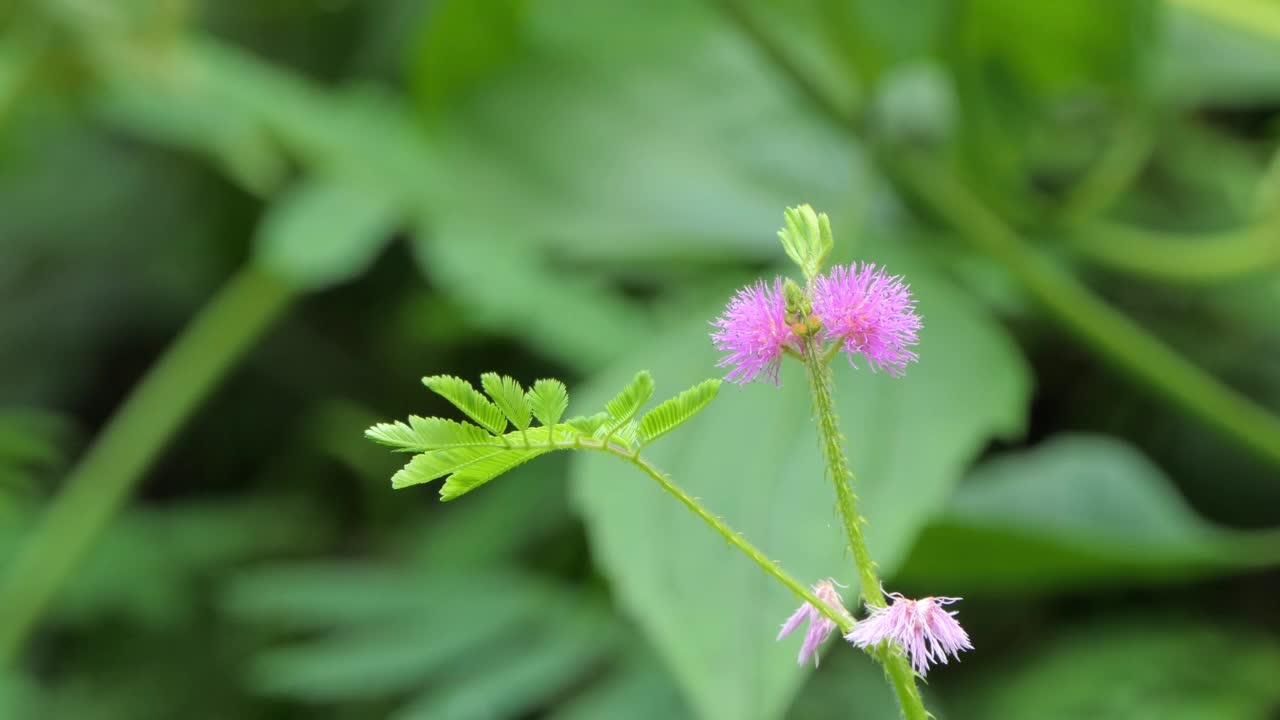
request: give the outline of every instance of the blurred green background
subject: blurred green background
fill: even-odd
[[[734,287],[787,270],[774,236],[785,206],[807,201],[831,214],[842,260],[880,260],[912,283],[925,324],[918,362],[902,381],[840,367],[837,391],[875,554],[893,590],[953,596],[978,649],[931,675],[925,692],[939,719],[1276,719],[1280,712],[1280,4],[1271,0],[900,0],[652,0],[627,4],[583,0],[42,0],[0,3],[0,717],[90,720],[168,718],[870,718],[896,717],[877,669],[848,647],[832,647],[818,672],[794,665],[798,643],[772,640],[796,600],[624,464],[550,455],[449,506],[430,488],[390,491],[398,459],[360,436],[375,420],[453,412],[418,383],[423,374],[558,376],[571,386],[571,413],[592,411],[637,369],[652,369],[662,397],[717,373],[707,328]],[[653,460],[799,578],[853,581],[812,427],[803,377],[792,368],[773,386],[726,387],[710,409],[655,448]]]

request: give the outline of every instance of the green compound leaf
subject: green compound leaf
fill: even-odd
[[[527,430],[531,421],[531,409],[526,398],[525,391],[517,381],[508,376],[502,376],[492,372],[481,375],[482,386],[515,427],[521,430]]]
[[[551,427],[557,424],[568,406],[568,392],[564,384],[558,380],[552,379],[541,379],[536,381],[527,395],[527,402],[531,407],[533,414],[543,426]]]
[[[534,458],[551,451],[551,448],[519,448],[500,451],[477,460],[452,475],[441,488],[440,495],[442,501],[451,501],[504,473]]]
[[[375,442],[395,448],[402,452],[422,452],[453,447],[494,445],[496,437],[474,425],[441,418],[424,418],[417,416],[410,416],[407,424],[403,422],[379,423],[366,430],[365,436]]]
[[[474,463],[499,455],[508,449],[500,447],[461,447],[427,452],[415,456],[399,471],[392,478],[392,488],[397,489],[432,481],[458,471]]]
[[[502,409],[488,400],[468,382],[454,376],[440,375],[423,378],[423,383],[430,389],[443,397],[483,427],[496,434],[504,432],[507,425],[506,417]]]
[[[649,371],[640,371],[628,385],[617,395],[606,403],[606,410],[611,418],[608,424],[610,431],[622,426],[631,420],[643,405],[652,395],[654,388],[654,381]]]
[[[709,404],[716,396],[722,381],[718,379],[709,379],[658,405],[643,416],[638,424],[639,439],[642,447],[687,421]]]

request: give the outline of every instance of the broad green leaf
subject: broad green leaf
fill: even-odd
[[[479,446],[451,448],[436,450],[414,456],[405,466],[392,477],[392,488],[397,489],[433,481],[462,469],[474,463],[495,458],[512,451],[505,448]]]
[[[613,398],[606,403],[605,407],[610,419],[606,426],[606,434],[622,427],[630,421],[651,396],[654,390],[654,382],[651,374],[647,371],[641,371],[636,374],[631,382]]]
[[[526,398],[525,391],[517,381],[508,376],[503,376],[490,372],[482,375],[481,379],[484,390],[493,400],[515,427],[520,430],[525,430],[529,427],[531,420],[531,409]]]
[[[343,282],[363,272],[391,239],[400,215],[396,202],[378,189],[351,180],[313,177],[287,192],[273,204],[258,230],[256,263],[301,289],[318,290]]]
[[[903,579],[947,587],[949,593],[992,592],[1001,589],[1054,589],[1064,587],[1096,587],[1098,582],[1122,583],[1166,581],[1280,564],[1280,533],[1273,531],[1232,531],[1210,525],[1188,508],[1164,473],[1128,443],[1106,436],[1062,435],[1030,450],[1006,454],[980,466],[952,499],[949,509],[929,525],[901,572]]]
[[[564,384],[558,380],[552,379],[541,379],[536,381],[528,394],[527,399],[534,415],[543,426],[551,427],[557,424],[568,406],[568,391]]]
[[[486,456],[468,464],[448,478],[441,488],[440,495],[442,501],[451,501],[521,464],[548,452],[546,449],[511,449],[501,451],[496,454]]]
[[[763,56],[712,6],[682,2],[604,4],[587,0],[530,3],[519,56],[439,119],[439,168],[445,177],[471,179],[450,183],[451,196],[423,216],[413,247],[421,267],[436,286],[465,302],[471,322],[520,336],[540,352],[589,373],[623,357],[632,346],[658,333],[653,313],[622,296],[606,273],[571,270],[602,267],[621,277],[635,276],[637,261],[687,269],[739,258],[759,260],[779,257],[775,234],[780,209],[801,197],[830,212],[837,228],[850,209],[848,198],[868,198],[864,158],[840,131],[800,103]]]
[[[794,663],[798,644],[773,641],[774,630],[795,608],[797,600],[646,477],[614,459],[581,452],[573,456],[574,498],[588,529],[595,560],[611,580],[620,605],[637,620],[681,684],[699,716],[775,719],[783,714],[808,671]],[[872,553],[887,574],[896,570],[923,525],[941,509],[970,462],[993,437],[1014,433],[1022,427],[1029,388],[1027,369],[1012,342],[986,312],[905,251],[878,244],[867,256],[910,281],[924,319],[918,362],[900,379],[851,369],[842,359],[835,364],[836,398],[855,473]],[[699,418],[645,452],[658,467],[796,577],[811,583],[827,575],[852,586],[856,581],[834,512],[835,494],[824,474],[803,371],[789,360],[782,371],[782,388],[761,382],[724,392]],[[689,322],[652,341],[651,351],[596,379],[585,395],[600,403],[641,362],[665,383],[691,385],[705,378],[718,359],[707,333],[707,322],[722,310],[718,305],[688,311]]]
[[[484,428],[496,434],[502,433],[507,425],[506,417],[502,410],[473,388],[470,383],[457,377],[442,375],[423,378],[423,383],[430,389],[443,397]]]
[[[470,102],[458,104],[443,120],[441,149],[447,165],[485,185],[483,198],[457,184],[455,198],[439,211],[451,215],[431,221],[441,232],[439,244],[470,250],[471,257],[485,257],[479,248],[468,248],[480,224],[523,258],[528,246],[542,244],[581,259],[712,260],[727,255],[776,259],[778,213],[798,197],[830,211],[863,174],[862,160],[839,130],[800,103],[766,58],[713,6],[669,0],[637,4],[603,4],[589,0],[557,0],[529,4],[522,51],[504,72],[475,87]],[[638,328],[586,325],[609,338],[638,334]],[[516,138],[519,156],[504,150]],[[538,300],[526,309],[536,316],[542,297]]]
[[[480,445],[493,445],[497,440],[493,435],[474,425],[441,418],[410,416],[407,424],[403,422],[379,423],[366,430],[365,434],[370,440],[404,451],[417,453],[453,447]]]
[[[1067,628],[1055,641],[1021,654],[1016,660],[983,664],[983,673],[957,686],[947,717],[961,720],[1032,717],[1047,720],[1267,720],[1280,700],[1280,647],[1272,635],[1234,624],[1212,625],[1203,620],[1145,615],[1131,618],[1115,618],[1082,627]]]
[[[646,445],[689,420],[704,408],[716,397],[721,383],[720,379],[709,379],[660,404],[645,414],[639,422],[638,434],[641,445]]]

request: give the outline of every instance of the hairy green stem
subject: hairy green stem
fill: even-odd
[[[849,632],[855,623],[848,614],[829,606],[817,597],[810,588],[790,575],[721,519],[712,513],[681,488],[667,475],[639,455],[613,445],[598,448],[630,463],[653,479],[668,493],[677,499],[732,545],[741,551],[766,572],[837,624],[842,634]],[[584,443],[582,447],[592,447]]]
[[[857,499],[853,487],[854,478],[845,453],[832,391],[833,385],[828,356],[814,337],[810,336],[803,342],[802,353],[813,397],[814,409],[828,474],[835,488],[837,503],[859,578],[861,595],[868,608],[884,607],[885,602],[876,566],[871,556],[862,531],[864,520],[857,511]],[[876,651],[871,654],[882,663],[887,678],[894,690],[904,715],[909,720],[924,720],[928,715],[915,682],[915,675],[901,651],[895,647]]]
[[[839,429],[838,417],[834,405],[830,367],[815,338],[809,336],[803,344],[803,359],[813,397],[813,402],[827,473],[834,486],[838,510],[842,520],[849,548],[852,553],[860,583],[861,596],[868,607],[881,607],[885,605],[876,566],[870,555],[862,529],[865,520],[857,512],[857,500],[853,487],[854,477],[847,460],[843,446],[844,439]]]
[[[11,664],[59,588],[173,434],[241,354],[286,306],[292,292],[277,280],[250,268],[235,275],[200,313],[134,389],[68,477],[60,494],[53,500],[6,569],[0,587],[0,670]]]

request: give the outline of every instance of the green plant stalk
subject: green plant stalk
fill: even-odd
[[[1069,235],[1072,247],[1093,262],[1113,269],[1171,282],[1208,285],[1236,280],[1245,275],[1273,271],[1280,263],[1280,232],[1276,231],[1271,217],[1267,217],[1254,226],[1212,235],[1182,237],[1101,220],[1078,223]]]
[[[722,520],[708,510],[676,484],[671,478],[638,454],[611,444],[596,444],[589,441],[579,442],[578,447],[601,450],[627,462],[646,474],[725,539],[730,544],[739,549],[766,572],[838,625],[842,634],[849,632],[856,624],[847,613],[829,606],[817,597],[810,588],[791,576]]]
[[[1061,325],[1113,364],[1272,463],[1280,465],[1280,419],[1194,365],[1147,331],[1104,303],[1086,287],[1028,247],[1016,233],[935,163],[914,159],[904,152],[887,161],[905,185],[976,247],[1000,262],[1010,273]]]
[[[135,388],[67,478],[65,485],[19,548],[0,582],[0,670],[11,665],[54,595],[174,433],[240,356],[286,306],[293,293],[283,283],[252,268],[238,272],[195,318]]]
[[[842,519],[850,549],[853,555],[859,579],[861,597],[868,608],[882,607],[886,604],[876,566],[870,554],[862,530],[865,521],[857,512],[857,499],[853,487],[854,478],[845,453],[832,391],[833,385],[828,355],[812,335],[804,339],[802,355],[813,397],[814,408],[827,471],[833,483],[837,498],[837,507]],[[915,675],[900,649],[885,647],[871,653],[884,667],[886,676],[894,690],[904,715],[909,720],[923,720],[929,717],[915,682]]]
[[[827,473],[835,489],[838,510],[842,520],[849,548],[852,553],[860,584],[860,593],[865,604],[871,609],[885,605],[876,565],[870,555],[862,529],[865,521],[857,512],[857,499],[853,487],[854,475],[849,467],[843,446],[844,438],[839,428],[838,417],[834,406],[831,371],[825,353],[813,336],[808,336],[803,343],[802,355],[813,398],[813,402]]]

